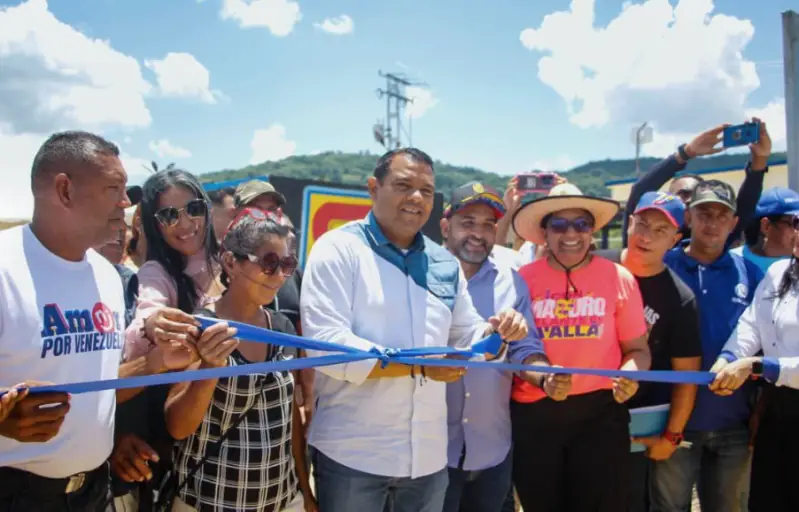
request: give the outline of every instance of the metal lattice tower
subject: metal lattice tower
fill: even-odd
[[[406,96],[405,88],[409,86],[423,85],[423,84],[411,81],[399,73],[384,73],[379,70],[379,76],[386,79],[385,89],[376,89],[377,97],[386,100],[386,118],[377,122],[373,128],[373,135],[376,141],[388,149],[395,149],[402,146],[403,134],[407,137],[407,144],[411,145],[412,126],[409,118],[407,132],[404,125],[402,114],[407,104],[413,102],[413,98]]]

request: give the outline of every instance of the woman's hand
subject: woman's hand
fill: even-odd
[[[199,328],[200,323],[193,316],[178,309],[165,307],[159,309],[148,317],[144,322],[143,326],[145,337],[154,344],[177,342],[183,344],[194,342],[198,338],[200,333]]]
[[[227,322],[219,322],[204,330],[201,334],[196,344],[199,355],[203,362],[205,367],[221,367],[226,365],[228,356],[238,347],[239,341],[232,337],[236,334],[237,330],[228,326]]]

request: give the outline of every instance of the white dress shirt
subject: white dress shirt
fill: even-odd
[[[791,259],[773,263],[755,292],[754,299],[740,318],[736,328],[725,345],[721,355],[730,361],[744,357],[753,357],[762,349],[764,356],[764,377],[773,384],[799,389],[799,290],[797,282],[780,299],[777,293],[785,273],[791,263]]]
[[[467,289],[467,283],[457,259],[442,247],[419,234],[409,251],[400,250],[388,242],[371,213],[364,220],[349,223],[325,234],[314,244],[305,267],[301,295],[301,319],[304,336],[367,350],[374,348],[453,347],[464,348],[481,339],[488,326],[475,309]],[[445,383],[411,377],[366,379],[376,364],[375,359],[318,368],[314,387],[316,407],[308,442],[334,461],[353,469],[380,476],[417,478],[440,471],[447,466],[447,416]],[[311,357],[324,353],[309,351]]]

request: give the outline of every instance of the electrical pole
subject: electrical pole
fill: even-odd
[[[395,73],[384,73],[379,70],[379,76],[386,79],[385,89],[377,89],[377,95],[379,99],[386,98],[386,119],[378,122],[373,129],[375,140],[389,150],[398,148],[402,146],[402,133],[405,132],[407,136],[408,145],[412,144],[410,130],[406,132],[403,127],[402,112],[406,105],[413,102],[413,98],[406,96],[405,91],[406,86],[421,85],[413,82]]]
[[[793,11],[782,12],[784,73],[786,106],[787,149],[788,169],[788,186],[794,190],[799,190],[799,14]]]

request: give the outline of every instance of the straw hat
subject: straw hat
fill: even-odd
[[[549,214],[568,209],[580,209],[588,211],[594,217],[594,232],[598,231],[610,222],[618,212],[620,208],[619,203],[609,199],[585,196],[578,187],[570,183],[562,183],[553,187],[547,196],[536,199],[522,206],[514,215],[512,221],[513,228],[520,237],[535,244],[541,245],[545,243],[545,231],[541,224],[543,219]]]

